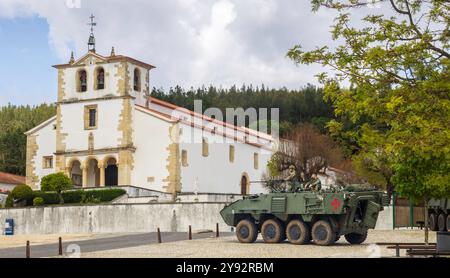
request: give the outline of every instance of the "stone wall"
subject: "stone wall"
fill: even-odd
[[[185,232],[190,224],[193,230],[214,230],[217,222],[221,231],[231,231],[231,228],[224,223],[219,213],[226,203],[155,203],[153,204],[121,204],[81,206],[55,206],[36,208],[26,208],[0,209],[0,228],[3,234],[6,218],[13,218],[15,223],[15,234],[47,234],[92,233],[128,233],[155,232],[158,226],[162,231]],[[392,207],[387,207],[379,216],[376,229],[383,230],[392,230]]]
[[[53,206],[37,208],[0,209],[0,229],[4,234],[5,218],[13,218],[15,225],[15,234],[58,234],[81,233],[122,233],[155,232],[158,226],[163,231],[171,231],[176,232],[188,230],[190,224],[193,230],[200,230],[205,229],[214,230],[218,222],[222,231],[228,231],[232,230],[222,220],[219,213],[225,204],[221,203],[175,203],[159,204],[123,204],[80,206]]]

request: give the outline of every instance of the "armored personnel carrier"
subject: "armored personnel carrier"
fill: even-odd
[[[305,244],[311,241],[318,245],[331,245],[343,235],[350,244],[360,244],[365,241],[368,229],[374,229],[379,213],[390,201],[388,195],[382,191],[363,189],[352,188],[348,187],[340,190],[307,191],[289,192],[278,192],[249,196],[228,205],[220,212],[223,219],[228,225],[236,227],[236,233],[238,240],[242,243],[253,243],[260,232],[265,243],[278,243],[283,241],[287,238],[291,244]]]

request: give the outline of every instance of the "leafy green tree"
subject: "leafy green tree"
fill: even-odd
[[[64,199],[62,193],[63,191],[72,189],[73,187],[72,180],[63,173],[59,172],[60,173],[54,173],[43,177],[41,181],[41,190],[45,192],[52,191],[57,193],[59,197],[60,203],[60,204],[64,204]]]
[[[391,166],[388,163],[388,158],[381,153],[367,152],[362,151],[353,157],[352,164],[357,175],[364,178],[367,182],[380,188],[387,190],[391,195],[393,188],[391,180],[393,173]]]
[[[38,125],[56,114],[56,110],[54,105],[41,104],[41,105],[32,107],[28,106],[20,106],[8,105],[0,108],[0,171],[21,175],[25,175],[26,151],[26,137],[25,132]]]
[[[314,12],[322,7],[335,10],[338,14],[331,31],[332,37],[339,45],[334,48],[325,46],[309,51],[304,51],[299,44],[288,51],[288,56],[296,62],[304,64],[318,63],[328,68],[335,70],[336,74],[320,73],[317,78],[324,86],[325,96],[333,102],[338,119],[328,124],[334,133],[341,132],[356,142],[364,152],[372,153],[372,158],[376,158],[377,153],[381,152],[393,174],[391,180],[400,194],[416,199],[425,199],[426,203],[430,197],[448,196],[450,184],[450,132],[449,128],[450,116],[450,82],[449,23],[450,5],[449,1],[397,0],[378,0],[374,1],[356,0],[311,0]],[[357,26],[353,25],[355,17],[351,13],[352,9],[364,7],[372,3],[391,9],[395,16],[382,15],[383,9],[370,9],[371,13],[381,12],[378,14],[367,14]],[[347,118],[353,123],[358,123],[354,130],[345,129],[341,119]],[[341,86],[345,80],[351,85],[346,90]],[[428,240],[427,228],[425,240]]]

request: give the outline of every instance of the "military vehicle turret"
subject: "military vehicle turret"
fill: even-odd
[[[287,238],[291,244],[305,244],[311,241],[318,245],[331,245],[343,235],[350,244],[360,244],[365,241],[368,229],[375,228],[379,212],[390,202],[388,195],[375,189],[359,188],[355,186],[337,190],[308,191],[304,190],[296,192],[278,192],[249,196],[228,205],[220,212],[223,219],[230,226],[236,227],[236,233],[238,240],[242,243],[253,243],[260,232],[265,243],[278,243],[283,241]]]

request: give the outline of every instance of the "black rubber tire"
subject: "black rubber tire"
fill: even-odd
[[[367,238],[368,233],[367,230],[362,233],[363,234],[357,233],[351,233],[347,234],[344,236],[348,243],[353,244],[360,244],[364,242]]]
[[[246,219],[240,220],[236,227],[236,235],[238,239],[241,243],[253,243],[257,239],[258,231],[256,226],[254,222],[250,220]]]
[[[438,218],[436,214],[435,213],[431,213],[429,216],[429,227],[431,231],[437,231],[438,227],[438,221],[437,217]]]
[[[443,213],[440,213],[438,217],[438,231],[447,231],[446,223],[447,219],[446,220],[447,216]]]
[[[448,214],[447,217],[446,221],[447,227],[447,231],[450,231],[450,214]]]
[[[285,234],[283,226],[277,219],[271,218],[273,219],[268,219],[264,221],[261,227],[261,234],[265,243],[277,243],[281,242],[283,238],[283,234]]]
[[[311,238],[311,232],[309,226],[301,220],[295,219],[296,220],[291,220],[288,224],[286,228],[286,236],[288,240],[290,243],[299,245],[304,244],[310,242]]]
[[[315,244],[323,246],[331,245],[335,242],[336,234],[333,230],[331,224],[326,220],[320,220],[316,222],[315,222],[313,226],[312,227],[312,238]]]

